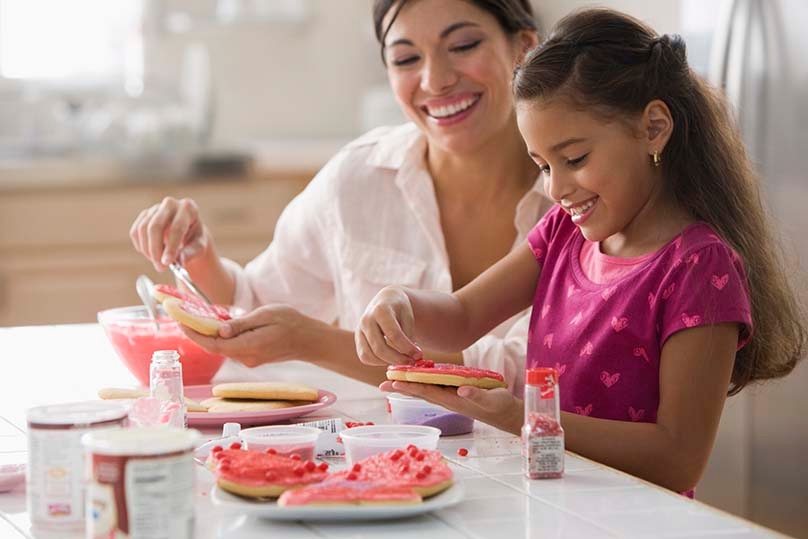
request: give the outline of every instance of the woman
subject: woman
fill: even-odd
[[[136,248],[160,270],[179,258],[203,290],[217,303],[237,305],[255,310],[223,327],[218,338],[190,335],[200,345],[251,366],[287,359],[301,359],[375,385],[384,379],[384,369],[360,364],[356,354],[352,333],[370,299],[388,283],[402,283],[418,288],[453,291],[466,284],[524,240],[525,235],[549,207],[537,181],[538,169],[529,157],[517,129],[511,95],[512,71],[527,51],[537,44],[536,28],[528,0],[377,0],[374,5],[374,23],[394,96],[412,122],[396,128],[378,128],[344,147],[280,216],[272,244],[244,268],[217,256],[211,232],[202,224],[194,201],[169,199],[140,213],[129,232]],[[522,390],[527,320],[513,318],[459,355],[439,359],[502,371],[516,393]]]

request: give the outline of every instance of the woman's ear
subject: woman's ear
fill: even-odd
[[[672,134],[674,125],[671,113],[666,103],[658,98],[648,103],[644,110],[642,119],[643,129],[647,137],[649,155],[656,153],[662,154]]]
[[[514,41],[517,53],[516,62],[521,64],[528,52],[538,46],[539,42],[538,36],[536,32],[532,30],[524,29],[526,30],[520,30],[514,37]]]

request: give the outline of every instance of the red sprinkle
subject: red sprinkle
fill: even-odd
[[[434,361],[430,360],[423,359],[415,362],[414,365],[415,367],[424,368],[433,368],[434,366]]]
[[[352,471],[355,472],[360,472],[362,468],[362,467],[359,463],[355,463],[352,468]]]
[[[309,460],[307,461],[306,461],[304,465],[306,470],[310,472],[316,469],[316,465],[313,461]]]
[[[355,473],[351,472],[346,477],[347,480],[357,480],[358,478],[358,477]]]
[[[390,455],[390,459],[393,461],[399,460],[404,454],[404,451],[400,450],[401,449],[397,449]]]
[[[295,453],[292,453],[289,458],[293,460],[299,461],[303,459],[302,458],[299,454]]]
[[[469,452],[468,449],[462,447],[457,450],[457,454],[462,457],[463,457],[467,456]]]
[[[277,452],[274,448],[268,448],[266,451],[266,453],[270,455],[274,455],[278,453]]]
[[[329,465],[325,462],[321,462],[318,467],[321,471],[327,471],[329,467]]]
[[[234,442],[230,444],[230,449],[232,449],[236,450],[241,449],[242,445],[240,442]]]
[[[219,445],[215,445],[211,450],[211,453],[215,454],[216,453],[223,450],[223,447]]]

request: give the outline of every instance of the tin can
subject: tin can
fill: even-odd
[[[126,537],[130,539],[192,539],[194,535],[194,474],[193,449],[199,437],[198,431],[170,427],[156,426],[132,428],[116,431],[100,431],[87,433],[82,439],[87,455],[86,539]]]
[[[35,407],[27,410],[28,440],[27,505],[32,524],[36,528],[51,530],[81,530],[84,526],[84,454],[80,439],[86,433],[100,429],[119,429],[126,424],[128,408],[118,403],[88,401]]]

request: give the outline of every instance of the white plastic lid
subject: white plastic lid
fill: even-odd
[[[27,420],[30,424],[45,425],[69,425],[79,427],[124,419],[128,413],[128,406],[119,403],[102,401],[85,401],[41,406],[28,409],[26,414]]]
[[[106,429],[88,433],[82,436],[81,440],[84,447],[97,454],[112,455],[158,455],[192,450],[200,436],[199,432],[193,429],[185,429],[161,426],[151,426],[112,430]]]

